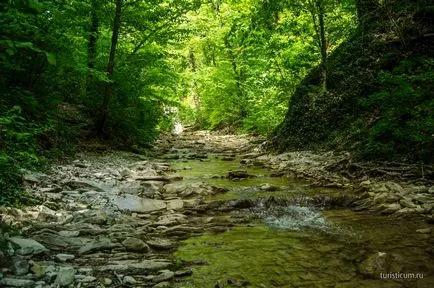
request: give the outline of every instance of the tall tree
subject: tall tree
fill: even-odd
[[[100,117],[97,129],[99,133],[104,133],[104,129],[106,124],[107,119],[108,109],[109,102],[113,92],[113,83],[112,81],[115,64],[115,58],[116,52],[119,36],[121,25],[121,16],[122,12],[123,0],[115,0],[115,13],[113,21],[112,35],[111,40],[111,45],[108,63],[106,70],[108,77],[110,81],[106,83],[104,90],[103,99],[102,104],[100,108]]]

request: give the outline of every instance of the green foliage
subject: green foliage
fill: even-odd
[[[22,203],[25,195],[24,191],[20,188],[21,180],[21,169],[30,169],[41,168],[43,164],[43,160],[36,154],[35,138],[41,131],[39,127],[34,124],[27,123],[25,118],[22,116],[22,112],[20,106],[15,106],[0,117],[0,205],[10,205]]]
[[[363,156],[370,158],[389,158],[395,153],[402,155],[413,161],[421,159],[428,163],[432,162],[434,126],[434,100],[432,93],[434,86],[434,59],[419,58],[411,60],[404,60],[391,72],[379,72],[379,82],[382,86],[381,90],[361,101],[361,106],[375,112],[371,117],[375,117],[368,127],[363,130],[366,136],[362,142]]]
[[[187,92],[185,96],[190,100],[184,101],[191,106],[186,111],[196,110],[197,124],[203,128],[214,129],[230,127],[247,132],[269,134],[283,120],[288,102],[288,95],[292,93],[309,70],[319,63],[321,57],[309,6],[303,2],[288,3],[277,1],[264,1],[251,0],[242,2],[222,1],[204,4],[199,10],[188,14],[191,36],[179,52],[185,59],[180,64]],[[333,50],[337,46],[348,36],[354,26],[354,6],[345,1],[340,4],[330,2],[328,6],[327,31],[329,50]],[[195,105],[194,97],[199,98],[200,106]]]
[[[319,69],[314,69],[305,77],[292,96],[289,108],[284,121],[274,133],[274,145],[278,150],[311,148],[341,149],[353,151],[359,157],[364,159],[432,162],[434,122],[433,117],[433,46],[431,34],[433,29],[426,17],[430,15],[430,10],[422,0],[418,5],[411,1],[383,2],[370,15],[369,23],[363,23],[353,35],[339,46],[328,58],[328,93],[320,93],[321,75]]]

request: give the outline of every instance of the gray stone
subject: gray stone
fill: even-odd
[[[109,278],[104,278],[104,285],[107,285],[108,286],[112,284],[113,282],[114,281]]]
[[[123,283],[128,284],[133,284],[131,285],[137,284],[137,280],[131,276],[125,276],[123,279]]]
[[[29,263],[24,257],[20,256],[17,256],[12,258],[13,265],[12,270],[14,274],[18,276],[22,276],[27,274],[29,270]]]
[[[146,241],[147,244],[153,248],[159,250],[169,250],[175,247],[175,244],[169,240],[167,239],[160,239],[154,238],[156,239],[153,239]]]
[[[125,178],[131,176],[132,173],[131,170],[127,169],[129,168],[125,168],[121,170],[120,173],[121,177]]]
[[[169,183],[171,184],[166,184],[164,187],[165,193],[170,194],[177,194],[183,192],[187,187],[185,184],[181,183]]]
[[[161,282],[157,284],[151,287],[155,288],[166,288],[171,287],[171,283],[169,282]]]
[[[99,267],[98,270],[102,272],[107,271],[114,271],[118,272],[127,271],[137,271],[141,273],[149,271],[154,271],[167,268],[173,264],[167,260],[155,259],[152,260],[144,260],[139,262],[134,260],[130,260],[110,261],[107,265]]]
[[[80,232],[81,231],[71,231],[63,230],[58,232],[59,236],[66,237],[75,237],[79,236]]]
[[[401,205],[398,203],[394,203],[390,204],[384,204],[383,207],[382,213],[385,214],[392,214],[400,210],[401,209]]]
[[[399,201],[399,202],[403,207],[412,208],[416,208],[416,206],[411,200],[407,198],[404,198]]]
[[[46,175],[42,173],[26,171],[28,172],[24,173],[22,177],[23,181],[30,183],[38,183],[42,182],[42,180],[46,178]]]
[[[146,243],[141,240],[137,238],[129,237],[122,242],[122,244],[128,251],[137,252],[147,252],[149,251],[149,247]]]
[[[36,254],[34,255],[39,254],[47,252],[48,250],[47,248],[38,242],[32,239],[28,239],[16,237],[10,237],[9,240],[13,247],[20,249],[16,252],[21,255]]]
[[[166,209],[166,204],[164,201],[145,198],[141,198],[141,197],[129,194],[120,196],[116,195],[111,195],[109,198],[110,203],[117,207],[119,210],[124,211],[136,212],[141,213],[146,213]]]
[[[55,258],[62,262],[65,262],[75,259],[75,256],[71,254],[56,254]]]
[[[59,271],[56,278],[55,283],[56,284],[62,287],[68,286],[74,282],[76,271],[73,267],[61,267],[59,270]]]
[[[67,185],[74,189],[81,189],[79,188],[86,189],[91,189],[99,192],[103,192],[112,193],[114,188],[110,185],[93,181],[86,179],[73,179],[75,180],[70,180],[65,183]]]
[[[101,250],[115,248],[113,247],[118,247],[119,245],[112,242],[109,238],[101,237],[81,247],[78,251],[79,254],[85,254]]]
[[[85,276],[77,282],[81,282],[86,283],[94,282],[96,279],[96,277],[90,276],[89,275],[87,276],[82,275]]]
[[[34,286],[35,282],[36,281],[23,279],[7,278],[3,278],[5,279],[0,280],[0,286],[3,285],[7,287],[16,287],[29,288]]]
[[[415,231],[418,233],[423,234],[427,234],[431,233],[431,228],[422,228],[424,229],[419,229]]]
[[[79,273],[84,274],[91,274],[93,272],[93,268],[87,267],[81,267],[83,268],[79,268],[78,271]]]
[[[164,271],[160,271],[160,274],[154,277],[152,281],[155,283],[163,282],[164,281],[168,281],[175,277],[175,273],[169,270],[162,270]]]
[[[179,199],[175,199],[167,201],[167,210],[182,210],[184,206],[184,204],[183,200]]]

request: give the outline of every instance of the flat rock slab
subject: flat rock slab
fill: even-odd
[[[0,281],[0,286],[2,287],[6,286],[7,287],[25,287],[23,288],[29,287],[29,288],[34,286],[35,282],[32,280],[21,279],[9,278],[5,278],[1,280]]]
[[[74,189],[81,189],[79,188],[87,189],[91,189],[100,192],[113,193],[113,186],[103,183],[101,183],[86,179],[74,179],[66,182],[65,184]]]
[[[157,250],[169,250],[175,247],[175,243],[167,239],[159,239],[156,238],[146,241],[147,244],[153,248]]]
[[[129,260],[113,261],[108,263],[108,265],[102,266],[97,269],[102,272],[107,271],[114,271],[118,272],[129,271],[133,272],[135,271],[139,271],[142,273],[149,271],[155,271],[163,269],[170,267],[172,263],[162,259],[155,259],[153,260],[145,260],[138,262],[133,260]]]
[[[44,246],[38,242],[32,239],[28,239],[16,237],[11,237],[9,240],[14,247],[19,248],[18,253],[19,254],[23,255],[32,254],[38,254],[43,253],[48,251],[48,249]]]
[[[120,196],[116,195],[109,196],[109,200],[113,205],[117,206],[118,209],[122,211],[128,211],[142,213],[147,213],[160,210],[166,209],[167,205],[166,205],[165,201],[146,198],[141,197],[129,194]]]
[[[117,247],[119,247],[119,244],[111,242],[112,241],[108,238],[98,238],[100,239],[96,239],[92,242],[88,243],[80,248],[78,251],[79,254],[85,254],[101,250],[109,249]]]

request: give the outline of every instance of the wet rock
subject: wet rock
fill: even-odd
[[[385,204],[383,205],[383,209],[381,213],[384,214],[392,214],[400,210],[401,209],[401,205],[398,203],[393,203],[391,204]]]
[[[137,280],[131,276],[125,276],[123,279],[123,283],[127,284],[131,284],[132,285],[137,284]]]
[[[155,288],[167,288],[171,287],[171,283],[169,282],[161,282],[157,284],[151,287]]]
[[[147,244],[154,249],[159,250],[169,250],[175,247],[175,243],[167,239],[161,239],[154,238],[156,239],[153,239],[146,241]]]
[[[109,238],[102,237],[100,238],[95,240],[85,245],[78,250],[79,255],[80,254],[85,254],[101,250],[107,249],[111,249],[120,245],[113,243],[112,242]]]
[[[10,237],[9,240],[13,247],[19,249],[16,251],[19,255],[23,255],[34,254],[34,255],[44,253],[50,250],[47,249],[47,248],[38,242],[32,239],[28,239],[16,237]]]
[[[420,229],[416,230],[417,233],[424,234],[430,234],[432,229],[430,228],[423,228],[425,229]]]
[[[113,271],[118,272],[127,271],[137,271],[141,273],[149,272],[167,268],[173,264],[167,260],[157,259],[147,260],[140,261],[132,260],[128,260],[110,261],[107,265],[99,267],[99,271],[103,272],[106,271]]]
[[[412,208],[416,208],[416,206],[411,200],[407,198],[404,198],[399,201],[399,203],[400,203],[402,207]]]
[[[163,270],[158,272],[160,272],[160,274],[154,277],[152,281],[155,283],[158,283],[170,280],[175,277],[175,273],[169,270]]]
[[[109,202],[122,211],[127,211],[141,213],[146,213],[166,209],[166,205],[165,201],[145,198],[143,198],[133,195],[127,194],[122,196],[114,195],[109,196]]]
[[[35,282],[36,281],[23,279],[7,278],[3,278],[5,279],[0,280],[0,284],[5,286],[6,287],[16,287],[29,288],[34,286]]]
[[[193,271],[189,269],[185,270],[179,270],[175,272],[175,277],[182,277],[191,276],[193,273]]]
[[[279,187],[266,183],[267,184],[264,184],[260,186],[260,190],[265,191],[278,191],[279,189]]]
[[[367,257],[367,259],[360,263],[358,267],[359,273],[366,277],[374,278],[378,278],[379,273],[387,273],[391,271],[402,271],[402,268],[400,264],[400,260],[398,256],[382,252],[378,252]]]
[[[226,157],[222,157],[221,160],[224,161],[234,161],[236,159],[235,156],[224,156]]]
[[[411,208],[406,207],[406,208],[401,209],[397,211],[396,210],[396,214],[400,216],[404,216],[412,214],[416,211],[415,210]]]
[[[254,201],[247,199],[240,199],[238,200],[234,200],[229,202],[229,206],[233,208],[237,208],[242,209],[250,208],[254,206],[255,206],[256,203]]]
[[[225,176],[229,179],[238,179],[249,178],[250,176],[247,172],[246,170],[238,170],[236,171],[232,171],[228,172],[227,176]]]
[[[55,280],[55,284],[59,285],[60,287],[64,287],[69,285],[73,283],[75,278],[76,270],[72,267],[61,267],[59,270],[59,271]]]
[[[76,258],[75,257],[75,256],[71,254],[56,254],[55,258],[61,262],[65,262],[70,261]]]
[[[27,172],[23,174],[22,178],[24,182],[31,183],[39,183],[43,181],[47,176],[46,175],[42,173],[34,172],[27,171]]]
[[[122,245],[128,250],[126,251],[139,252],[147,252],[149,251],[149,247],[146,243],[141,240],[137,238],[129,237],[122,242]]]
[[[27,260],[23,257],[21,256],[17,256],[12,258],[12,270],[14,274],[18,276],[22,276],[27,274],[29,270],[29,264]]]
[[[227,282],[230,285],[232,285],[236,287],[245,287],[250,285],[250,282],[244,279],[230,278],[232,279],[228,279]]]

